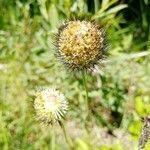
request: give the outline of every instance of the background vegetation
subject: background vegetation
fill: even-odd
[[[138,140],[141,130],[142,123],[141,118],[150,114],[150,21],[150,0],[72,0],[0,0],[0,149],[5,150],[46,150],[51,149],[52,138],[52,128],[41,126],[36,120],[33,105],[35,91],[44,86],[54,86],[65,94],[70,104],[70,108],[65,123],[70,136],[73,138],[74,144],[77,150],[137,150]],[[108,56],[104,63],[103,67],[99,66],[90,74],[88,74],[88,84],[90,100],[90,105],[93,113],[92,122],[90,123],[91,129],[88,136],[84,128],[84,118],[86,114],[85,103],[85,93],[82,79],[78,74],[76,77],[73,73],[69,73],[57,60],[54,56],[52,41],[53,41],[53,33],[57,32],[57,28],[63,21],[74,17],[85,18],[90,18],[99,22],[106,29],[108,36]],[[63,137],[59,126],[57,124],[54,128],[56,134],[55,139],[55,150],[69,149]],[[150,150],[150,144],[148,143],[145,149]]]

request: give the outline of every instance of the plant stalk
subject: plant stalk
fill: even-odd
[[[65,138],[65,139],[71,150],[73,150],[73,145],[72,141],[68,135],[66,131],[65,127],[62,121],[59,121],[59,124],[63,131]]]
[[[89,101],[88,90],[87,85],[86,74],[84,70],[82,71],[83,83],[85,89],[86,95],[86,101],[87,105],[88,117],[90,113],[90,106]]]

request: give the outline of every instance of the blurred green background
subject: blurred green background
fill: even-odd
[[[58,124],[54,128],[41,126],[36,120],[33,105],[35,92],[42,87],[49,86],[53,86],[63,92],[68,99],[70,108],[66,118],[65,124],[69,134],[73,140],[76,150],[137,150],[138,141],[140,134],[142,125],[141,118],[150,114],[150,20],[150,0],[0,0],[0,150],[51,150],[51,143],[55,142],[54,149],[59,150],[67,150],[68,148]],[[85,101],[85,93],[82,78],[79,74],[77,76],[65,69],[61,63],[54,57],[53,34],[57,32],[57,28],[61,25],[63,21],[71,19],[70,18],[83,18],[95,20],[105,28],[107,33],[108,54],[103,67],[97,66],[94,72],[88,74],[88,85],[91,109],[93,114],[91,124],[91,131],[88,136],[84,127],[84,118],[86,114]],[[145,150],[150,150],[150,144],[147,143]],[[55,139],[52,140],[52,129],[55,133]]]

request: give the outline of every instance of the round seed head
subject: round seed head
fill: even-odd
[[[66,113],[66,112],[68,109],[68,104],[66,100],[65,99],[64,95],[58,91],[54,89],[46,89],[41,91],[36,94],[36,98],[34,102],[34,107],[36,112],[37,118],[37,119],[43,123],[48,124],[52,124],[62,119]]]
[[[71,21],[67,23],[64,26],[60,27],[57,39],[57,56],[59,56],[65,65],[66,64],[71,70],[78,69],[76,70],[88,69],[94,66],[98,61],[98,60],[102,58],[104,53],[104,32],[100,29],[99,29],[98,25],[88,21]]]

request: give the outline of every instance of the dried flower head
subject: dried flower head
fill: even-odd
[[[73,70],[76,70],[89,69],[99,62],[97,61],[103,58],[105,46],[105,42],[104,31],[96,24],[92,22],[88,21],[82,21],[76,20],[78,21],[70,21],[65,24],[59,28],[59,33],[58,33],[56,41],[57,53],[56,53],[59,58],[61,58],[62,62],[68,67]]]
[[[144,148],[145,146],[148,141],[149,139],[150,141],[150,116],[148,116],[144,118],[144,125],[143,126],[141,135],[139,141],[139,148]]]
[[[36,94],[36,98],[34,102],[34,106],[36,113],[38,121],[39,119],[42,123],[47,124],[52,124],[56,122],[57,121],[61,120],[61,118],[65,115],[68,108],[68,104],[63,94],[58,91],[54,89],[46,89],[41,91]]]

